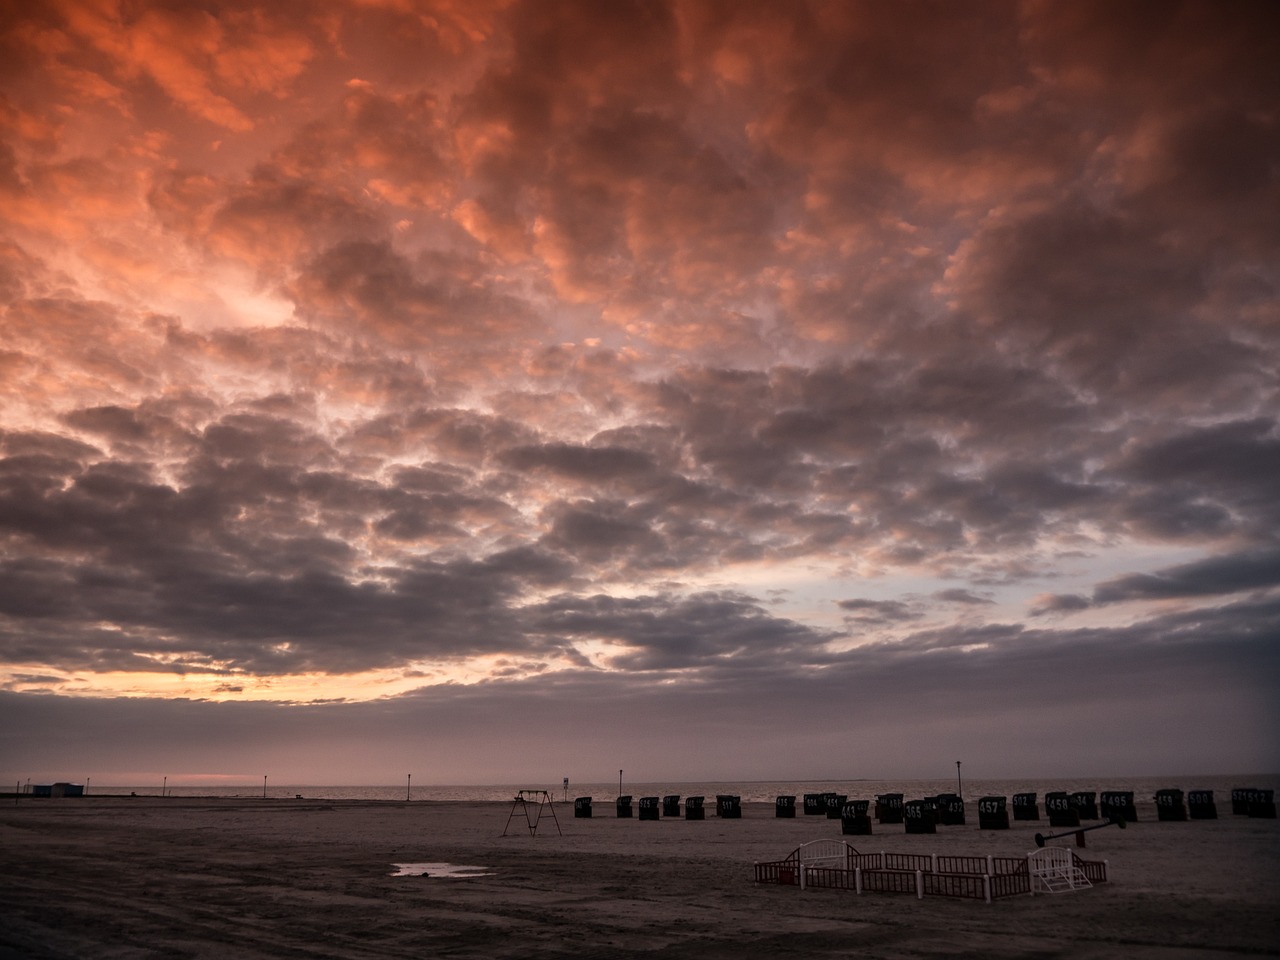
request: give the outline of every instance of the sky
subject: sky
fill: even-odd
[[[949,778],[958,759],[972,778],[1280,772],[1280,8],[1269,2],[838,2],[343,0],[204,2],[6,0],[0,17],[0,778],[118,783],[403,783],[529,783],[741,779]]]

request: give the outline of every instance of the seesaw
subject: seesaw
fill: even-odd
[[[1035,840],[1037,847],[1042,848],[1047,841],[1064,837],[1074,835],[1077,847],[1085,847],[1086,845],[1083,834],[1091,830],[1095,830],[1114,825],[1121,829],[1125,829],[1126,823],[1122,818],[1112,818],[1106,822],[1092,826],[1075,829],[1049,835],[1035,834]]]

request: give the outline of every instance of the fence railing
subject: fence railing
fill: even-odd
[[[943,896],[990,901],[1032,892],[1030,873],[1026,857],[943,856],[881,852],[862,854],[850,848],[847,866],[808,864],[793,855],[786,860],[755,863],[753,876],[757,882],[824,888],[855,890],[859,894],[866,892],[900,893]],[[1107,881],[1107,862],[1083,860],[1072,851],[1073,862],[1093,884]]]

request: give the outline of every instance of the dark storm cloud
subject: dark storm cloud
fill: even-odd
[[[1270,549],[1225,555],[1156,571],[1150,574],[1132,574],[1099,584],[1095,589],[1093,599],[1095,605],[1142,599],[1170,599],[1225,595],[1253,590],[1262,590],[1280,586],[1280,550]]]
[[[981,596],[968,590],[956,588],[936,592],[933,597],[944,602],[965,605],[987,605],[995,603],[988,597]]]
[[[548,637],[603,641],[611,647],[605,657],[608,667],[630,672],[707,670],[713,682],[723,682],[723,676],[761,669],[769,670],[806,661],[836,635],[813,630],[783,618],[769,616],[752,597],[735,593],[703,593],[682,597],[556,597],[528,611],[531,629]]]
[[[654,468],[652,459],[640,451],[623,447],[584,447],[560,443],[554,443],[531,447],[514,447],[503,452],[501,460],[514,469],[527,470],[542,468],[572,478],[589,481],[606,481],[649,474]]]
[[[290,291],[301,313],[309,319],[347,330],[353,325],[370,334],[378,334],[397,346],[424,346],[442,340],[511,334],[530,325],[533,319],[524,303],[492,285],[489,279],[473,272],[475,265],[452,255],[432,254],[413,264],[386,243],[347,240],[331,246],[309,263]]]
[[[845,619],[847,623],[863,626],[869,626],[920,619],[923,614],[902,601],[878,601],[863,599],[849,599],[836,602],[839,608],[850,613]]]
[[[1091,605],[1091,600],[1087,597],[1077,594],[1046,594],[1035,598],[1030,607],[1029,613],[1033,616],[1040,616],[1052,614],[1066,614],[1088,609]]]
[[[1273,541],[1280,524],[1280,435],[1273,417],[1244,420],[1228,420],[1208,427],[1176,428],[1148,442],[1132,443],[1115,464],[1115,474],[1126,481],[1131,500],[1126,509],[1136,527],[1170,538],[1197,538],[1229,534],[1255,541]]]

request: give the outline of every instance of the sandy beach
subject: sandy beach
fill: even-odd
[[[772,805],[745,803],[741,820],[618,820],[609,801],[592,819],[574,819],[572,804],[557,803],[532,837],[520,812],[507,826],[512,804],[98,797],[10,802],[0,813],[0,958],[343,958],[431,957],[538,958],[619,957],[686,958],[775,957],[1217,958],[1277,955],[1280,949],[1280,822],[1234,816],[1219,803],[1220,820],[1159,823],[1152,805],[1139,805],[1138,823],[1088,832],[1082,855],[1108,861],[1110,882],[1072,893],[982,901],[795,888],[753,882],[753,862],[781,859],[804,841],[840,835],[840,822],[818,817],[775,818]],[[967,826],[939,827],[936,835],[906,835],[902,827],[876,825],[874,836],[846,838],[863,851],[1014,856],[1035,850],[1034,833],[1050,833],[1047,821],[1013,823],[1007,831],[980,831],[972,809]],[[448,864],[481,868],[487,875],[468,878],[396,874],[398,864]]]

